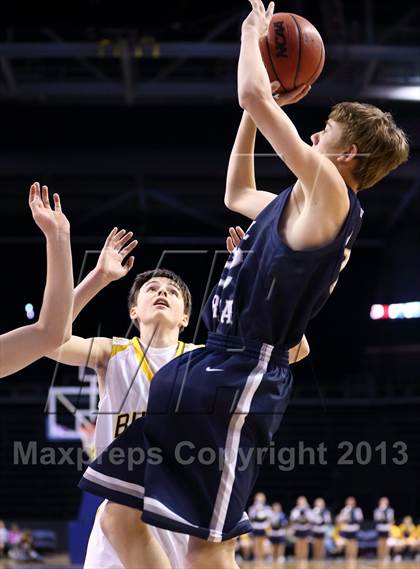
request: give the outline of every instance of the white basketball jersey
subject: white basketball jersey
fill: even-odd
[[[158,370],[176,357],[200,346],[179,342],[173,346],[162,348],[143,347],[138,338],[131,339],[113,338],[112,352],[108,363],[103,394],[99,402],[95,436],[94,451],[96,457],[135,420],[146,412],[151,381]],[[100,516],[104,507],[104,502],[99,508],[89,540],[84,569],[124,569],[114,549],[103,533],[100,526]],[[185,558],[188,542],[188,535],[172,532],[151,526],[151,531],[165,550],[173,568],[181,568],[185,566]]]

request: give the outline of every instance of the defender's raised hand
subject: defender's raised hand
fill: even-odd
[[[241,227],[240,226],[236,226],[236,228],[230,227],[229,230],[229,235],[226,240],[226,244],[228,252],[231,253],[234,249],[239,243],[242,239],[244,237],[245,233]]]
[[[53,236],[62,233],[70,233],[70,225],[68,220],[62,211],[61,207],[60,196],[55,192],[53,196],[54,204],[54,209],[51,208],[49,200],[48,187],[42,185],[42,191],[39,183],[35,182],[30,188],[29,199],[29,203],[34,221],[47,237]]]
[[[267,34],[269,24],[273,15],[274,9],[274,2],[270,2],[266,11],[262,0],[250,0],[252,8],[251,12],[244,21],[242,25],[242,33],[249,31],[256,31],[260,37],[261,37]]]
[[[66,217],[62,212],[59,196],[54,193],[54,210],[50,207],[47,186],[42,186],[42,194],[39,183],[33,183],[30,189],[29,202],[34,220],[46,237],[47,265],[47,276],[43,299],[38,321],[0,335],[0,377],[5,377],[22,369],[61,345],[71,337],[71,317],[73,306],[73,276],[70,237],[70,225]]]
[[[97,271],[110,282],[117,280],[125,276],[131,269],[134,263],[134,256],[130,256],[123,265],[126,258],[138,244],[137,240],[130,241],[133,236],[133,232],[128,232],[114,228],[108,236],[99,257],[96,268]]]

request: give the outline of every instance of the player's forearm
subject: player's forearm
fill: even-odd
[[[246,109],[249,100],[255,97],[271,99],[271,87],[267,72],[263,62],[259,46],[259,36],[254,30],[248,30],[242,33],[240,53],[238,65],[238,95],[239,103],[242,108]]]
[[[74,290],[74,297],[72,317],[72,321],[74,321],[86,305],[104,288],[110,283],[109,279],[99,270],[95,267]],[[76,343],[78,339],[72,335],[70,338],[66,338],[59,346],[55,346],[44,354],[46,357],[55,361],[69,365],[87,365],[90,355],[90,350],[87,351],[87,355],[83,355],[83,351],[79,349]]]
[[[39,318],[36,323],[22,327],[0,336],[0,377],[4,377],[20,370],[27,366],[68,340],[71,335],[71,314],[73,303],[73,280],[70,238],[69,233],[63,233],[47,238],[47,276],[44,296]]]
[[[91,271],[75,289],[74,292],[73,321],[74,321],[87,304],[104,288],[111,282],[104,273],[95,268]]]
[[[36,322],[36,323],[13,330],[0,336],[0,378],[6,377],[15,373],[39,359],[48,351],[57,347],[57,339],[43,326]]]
[[[284,111],[273,101],[270,81],[263,62],[259,46],[259,36],[253,31],[248,30],[247,32],[242,34],[241,48],[238,66],[238,96],[240,106],[249,113],[257,128],[260,126],[254,115],[253,110],[262,103],[272,105],[276,108],[278,115],[282,120],[278,127],[280,129],[284,129],[284,136],[278,136],[286,141],[290,135],[290,129],[297,132],[292,122]]]
[[[74,289],[70,235],[68,232],[63,232],[47,238],[47,277],[42,306],[38,322],[39,328],[50,334],[57,346],[69,339],[71,335],[71,328],[73,304],[73,287]]]
[[[88,366],[93,346],[93,340],[90,346],[82,350],[80,344],[80,339],[73,335],[69,340],[52,350],[47,352],[44,356],[57,362],[72,366]]]
[[[225,194],[225,203],[227,207],[231,207],[235,200],[241,197],[244,191],[251,189],[256,190],[254,163],[254,156],[256,129],[254,122],[248,113],[244,111],[231,154],[228,167]]]

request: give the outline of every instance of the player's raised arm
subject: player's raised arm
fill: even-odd
[[[96,266],[75,289],[74,296],[73,321],[82,310],[100,291],[113,281],[120,279],[130,271],[134,263],[134,256],[127,257],[139,243],[135,240],[130,241],[134,233],[114,228],[108,236],[102,249]],[[60,347],[45,355],[50,358],[61,363],[77,366],[86,366],[98,370],[105,368],[109,359],[112,348],[112,340],[104,337],[88,338],[73,336]]]
[[[260,212],[275,198],[276,194],[267,191],[257,190],[255,178],[254,163],[255,140],[257,130],[254,122],[250,114],[244,110],[229,161],[225,192],[225,205],[230,209],[254,220]],[[311,87],[303,86],[276,99],[277,104],[285,105],[295,103],[307,94]],[[279,82],[273,82],[270,87],[273,93],[279,88]]]
[[[76,288],[74,292],[73,322],[83,309],[100,291],[111,283],[127,275],[133,266],[135,257],[130,254],[138,244],[137,240],[130,241],[134,234],[123,229],[114,228],[110,233],[107,238],[102,249],[95,267],[83,280]]]
[[[259,45],[260,38],[266,34],[268,25],[273,13],[274,6],[272,2],[266,12],[262,0],[251,0],[252,11],[243,23],[240,55],[238,67],[238,96],[240,106],[249,112],[256,126],[270,143],[274,149],[300,181],[307,201],[305,206],[310,207],[315,203],[335,211],[339,208],[339,215],[341,215],[340,207],[348,207],[347,188],[337,169],[328,158],[315,150],[301,139],[293,123],[272,97],[270,82],[262,58]],[[357,148],[353,148],[350,152],[357,153]]]
[[[98,371],[105,370],[112,352],[112,339],[104,337],[97,337],[85,338],[72,335],[68,341],[64,343],[54,350],[48,351],[45,355],[49,358],[64,364],[74,366],[82,366],[89,367]]]
[[[256,131],[255,125],[250,115],[245,110],[238,130],[232,151],[230,156],[227,174],[224,204],[230,209],[251,219],[255,219],[261,210],[276,197],[276,194],[263,191],[257,191],[255,178],[254,163],[254,154]]]
[[[12,331],[0,336],[0,377],[4,377],[18,371],[43,356],[47,352],[59,346],[71,336],[71,317],[73,305],[73,277],[70,238],[70,224],[62,211],[59,195],[54,193],[54,210],[50,206],[47,186],[42,186],[42,194],[39,183],[34,183],[31,187],[29,197],[29,203],[34,220],[46,237],[47,251],[47,276],[42,307],[40,313],[39,320],[35,323]]]

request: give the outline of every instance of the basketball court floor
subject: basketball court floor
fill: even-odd
[[[343,560],[331,560],[323,562],[315,562],[311,561],[303,566],[298,564],[293,560],[289,560],[282,564],[273,564],[269,563],[257,565],[253,563],[245,563],[241,564],[241,569],[277,569],[281,568],[286,569],[420,569],[420,563],[415,561],[408,561],[381,563],[375,560],[368,560],[360,559],[356,565],[347,563]],[[44,561],[43,564],[15,564],[11,562],[4,562],[0,560],[0,569],[28,569],[29,566],[32,569],[82,569],[80,565],[71,565],[66,554],[60,556],[52,556]]]
[[[281,568],[286,569],[416,569],[420,569],[420,563],[413,561],[404,561],[396,563],[391,562],[387,563],[382,563],[376,560],[369,560],[359,559],[356,565],[347,563],[343,560],[330,560],[323,562],[315,562],[311,561],[304,565],[299,565],[293,560],[287,561],[283,564],[273,564],[269,563],[262,565],[256,565],[252,563],[246,563],[241,565],[241,568],[251,569],[277,569]]]

